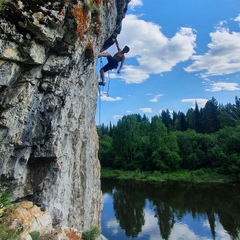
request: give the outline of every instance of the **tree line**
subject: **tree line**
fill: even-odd
[[[99,158],[102,166],[116,169],[133,170],[154,171],[169,172],[181,169],[190,169],[194,170],[204,168],[210,168],[225,174],[233,174],[238,181],[240,178],[240,100],[236,95],[234,104],[229,103],[225,105],[219,104],[214,97],[206,103],[200,110],[196,101],[195,107],[188,110],[186,114],[182,112],[174,112],[171,114],[169,110],[162,111],[160,115],[152,117],[150,121],[145,115],[133,114],[124,116],[118,121],[116,125],[111,124],[107,125],[101,124],[97,129],[100,141],[99,152]]]

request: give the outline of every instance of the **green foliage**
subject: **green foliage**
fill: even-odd
[[[30,235],[32,239],[33,240],[40,240],[40,233],[38,231],[34,231],[30,233]]]
[[[19,239],[19,236],[21,232],[21,228],[19,225],[15,226],[12,225],[12,220],[10,217],[10,215],[12,211],[15,207],[15,205],[11,204],[9,193],[5,191],[1,191],[0,194],[0,236],[2,240],[14,240]]]
[[[88,1],[86,0],[83,1],[85,11],[88,12],[88,11],[92,11],[99,15],[100,14],[100,10],[98,6],[94,3],[90,4],[92,3],[88,3]]]
[[[12,228],[10,223],[9,221],[5,221],[0,218],[0,235],[2,240],[14,240],[19,239],[20,231],[21,233],[21,227],[19,226],[15,226],[17,227]]]
[[[1,191],[0,194],[0,210],[2,210],[8,206],[9,206],[11,202],[10,201],[9,193],[6,191]],[[2,217],[1,212],[0,213],[0,217]]]
[[[98,14],[100,14],[100,8],[98,8],[96,4],[93,3],[92,6],[91,6],[94,11]]]
[[[0,11],[4,10],[3,9],[3,0],[0,0]]]
[[[100,236],[101,232],[99,228],[95,226],[96,227],[92,227],[89,231],[83,232],[82,237],[83,240],[94,240],[98,238]]]
[[[100,147],[99,156],[100,161],[101,159],[102,166],[108,167],[112,166],[112,160],[114,156],[113,157],[112,144],[112,138],[106,134],[100,136],[100,144],[99,149]]]

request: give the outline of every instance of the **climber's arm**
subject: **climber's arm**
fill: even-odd
[[[117,40],[118,39],[115,39],[115,43],[119,53],[121,50],[119,46],[119,44]]]
[[[124,64],[125,58],[125,56],[123,56],[121,62],[121,64],[117,72],[118,73],[120,73],[122,68]]]

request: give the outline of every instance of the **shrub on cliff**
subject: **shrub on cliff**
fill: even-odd
[[[2,191],[0,191],[0,238],[3,240],[13,240],[17,239],[21,232],[21,227],[17,224],[14,223],[10,217],[11,213],[15,207],[15,205],[13,204],[11,204],[10,198],[8,192]]]
[[[82,237],[83,240],[93,240],[97,239],[100,235],[100,233],[101,233],[99,228],[95,226],[96,227],[92,227],[89,231],[83,232]]]

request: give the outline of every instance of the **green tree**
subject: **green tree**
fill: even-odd
[[[189,131],[181,132],[177,132],[177,136],[178,144],[180,152],[179,153],[182,160],[182,164],[181,167],[187,169],[198,169],[204,167],[210,167],[212,163],[212,156],[210,150],[215,146],[216,142],[216,140],[213,135],[209,135],[197,133],[193,130],[187,130]]]
[[[195,106],[194,119],[194,125],[195,125],[194,127],[195,131],[199,133],[202,132],[203,132],[202,119],[202,111],[200,112],[197,102],[195,102]]]
[[[172,121],[169,110],[167,109],[166,111],[164,110],[161,111],[161,116],[160,116],[162,121],[167,128],[169,129],[172,124]]]
[[[220,128],[220,126],[218,118],[218,104],[215,98],[213,96],[212,99],[206,102],[205,106],[203,109],[203,128],[204,126],[203,132],[206,133],[212,133],[218,131]]]
[[[189,109],[188,110],[186,114],[187,126],[187,127],[191,129],[195,129],[195,113],[193,108],[191,108]]]
[[[173,112],[173,130],[183,131],[187,130],[187,126],[186,117],[184,113],[182,112],[177,112],[179,113]]]
[[[118,121],[117,126],[113,132],[113,146],[115,153],[115,166],[118,167],[126,168],[134,170],[134,169],[138,168],[138,163],[136,160],[136,158],[138,154],[139,144],[140,142],[139,123],[137,122],[136,115],[127,115],[129,116],[125,116],[120,120]]]
[[[99,156],[100,162],[103,167],[112,167],[114,154],[113,153],[112,142],[112,138],[109,136],[105,134],[99,138]]]
[[[151,122],[150,137],[150,143],[151,155],[149,161],[148,168],[152,170],[169,171],[173,170],[178,168],[180,163],[180,158],[178,154],[177,140],[175,135],[172,133],[168,134],[167,129],[159,117],[155,116],[156,117],[153,117]]]

